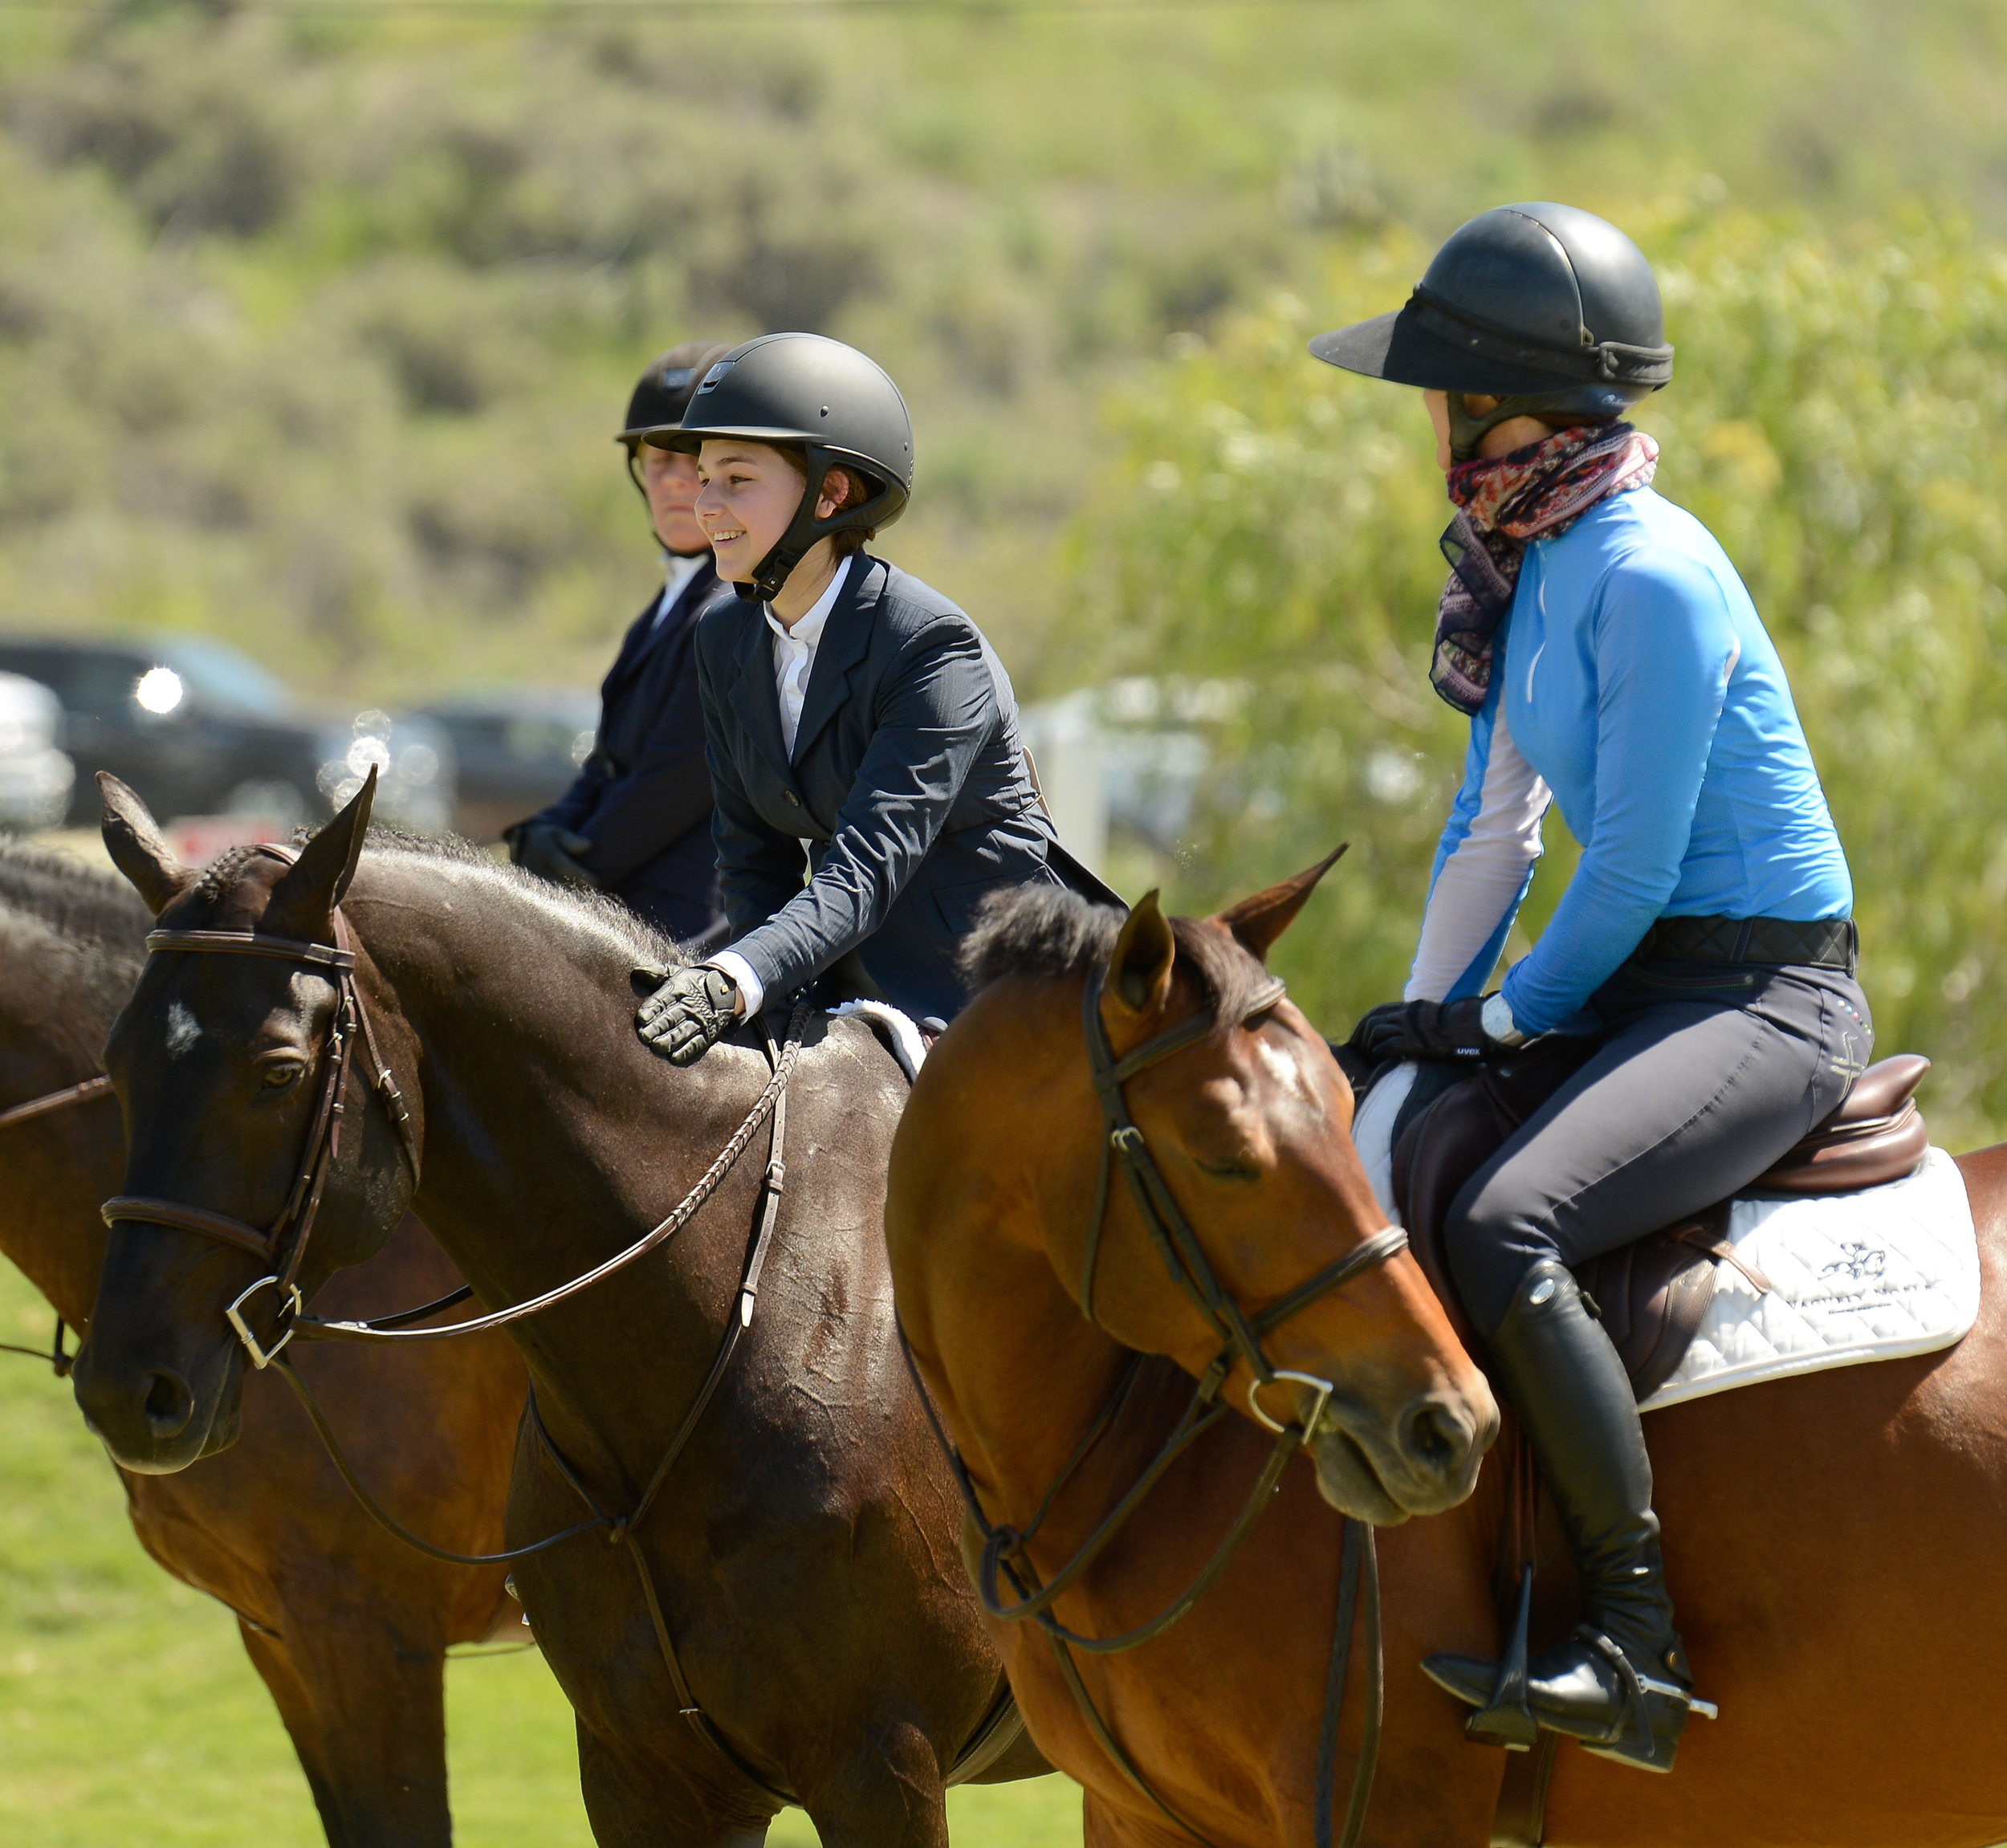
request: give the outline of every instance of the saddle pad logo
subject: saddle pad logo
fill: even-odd
[[[1935,1148],[1915,1174],[1886,1186],[1842,1197],[1785,1199],[1772,1195],[1735,1201],[1727,1235],[1737,1255],[1773,1286],[1762,1292],[1733,1265],[1717,1267],[1714,1296],[1678,1370],[1644,1404],[1648,1410],[1739,1386],[1871,1361],[1928,1353],[1952,1345],[1971,1328],[1979,1307],[1980,1272],[1971,1208],[1956,1162]]]

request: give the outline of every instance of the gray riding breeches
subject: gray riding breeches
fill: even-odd
[[[1627,962],[1590,1002],[1602,1024],[1588,1035],[1598,1048],[1471,1179],[1454,1202],[1447,1227],[1447,1255],[1464,1305],[1487,1338],[1497,1328],[1517,1284],[1533,1262],[1556,1258],[1571,1266],[1673,1223],[1744,1188],[1841,1104],[1868,1061],[1874,1037],[1867,1003],[1856,982],[1840,970],[1811,967]]]

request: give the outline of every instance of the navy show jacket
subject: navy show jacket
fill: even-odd
[[[1030,883],[1064,885],[1107,903],[1121,902],[1061,848],[1033,785],[1020,739],[1016,702],[1004,666],[970,617],[926,584],[881,560],[858,554],[818,641],[792,759],[783,742],[770,630],[762,605],[732,598],[710,604],[698,619],[696,654],[715,808],[713,825],[731,948],[752,967],[771,1002],[784,999],[855,948],[868,974],[893,1003],[915,1018],[953,1016],[967,999],[955,964],[958,945],[987,893]]]
[[[732,593],[719,583],[707,554],[657,623],[657,596],[631,625],[602,687],[602,717],[595,747],[569,791],[533,819],[555,822],[592,839],[592,849],[578,857],[610,893],[699,956],[723,946],[727,933],[719,889],[711,827],[712,796],[693,645],[698,617],[707,604]]]

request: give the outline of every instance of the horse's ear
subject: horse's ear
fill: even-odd
[[[1321,861],[1291,877],[1240,902],[1211,921],[1224,926],[1244,948],[1264,963],[1269,949],[1297,914],[1323,876],[1347,850],[1350,843],[1345,843]]]
[[[1169,922],[1160,909],[1158,890],[1151,889],[1129,914],[1114,945],[1103,995],[1103,1009],[1116,1020],[1138,1020],[1160,1012],[1168,999],[1175,957],[1175,941]]]
[[[181,864],[165,842],[146,805],[132,790],[110,772],[98,772],[102,804],[101,835],[113,863],[134,886],[156,917],[196,880],[196,871]]]
[[[275,933],[312,938],[321,934],[352,880],[363,847],[372,804],[377,772],[373,765],[355,798],[309,840],[296,862],[275,885],[265,915],[264,928],[271,930],[283,920],[286,928]]]

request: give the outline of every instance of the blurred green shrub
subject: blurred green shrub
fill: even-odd
[[[1853,869],[1879,1048],[1924,1050],[1940,1062],[1928,1100],[1940,1136],[1995,1134],[2007,1121],[2003,902],[2007,894],[2007,250],[1921,212],[1837,244],[1804,228],[1687,202],[1618,214],[1659,265],[1679,359],[1675,381],[1639,414],[1663,447],[1657,488],[1707,522],[1737,563],[1783,654]],[[1284,296],[1156,366],[1109,404],[1122,458],[1073,529],[1071,678],[1166,673],[1243,682],[1248,691],[1214,729],[1215,771],[1202,783],[1186,846],[1156,869],[1181,909],[1210,908],[1306,864],[1350,836],[1354,851],[1277,959],[1315,1018],[1341,1034],[1360,1010],[1399,992],[1467,729],[1425,680],[1447,508],[1419,395],[1325,369],[1303,352],[1310,332],[1399,304],[1427,250],[1399,233],[1359,242],[1333,258],[1315,309]],[[1537,932],[1573,861],[1557,815],[1549,817],[1549,855],[1525,921]]]

